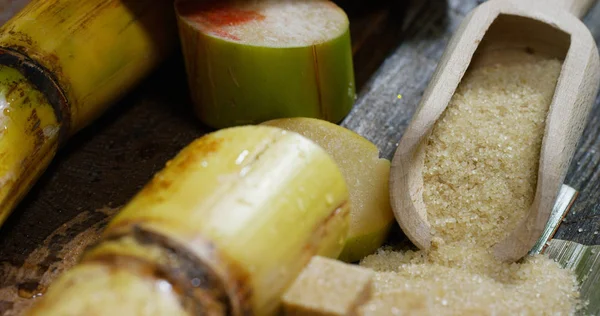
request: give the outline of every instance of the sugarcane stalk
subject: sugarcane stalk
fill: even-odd
[[[148,315],[158,311],[164,314],[191,315],[272,315],[280,307],[280,296],[314,255],[336,258],[343,248],[349,224],[348,191],[343,177],[336,164],[322,148],[298,134],[267,126],[247,126],[221,130],[198,139],[183,150],[139,192],[108,225],[100,243],[86,252],[79,265],[59,278],[29,314],[34,315],[115,315],[127,311],[131,314]],[[150,296],[145,301],[139,293]]]
[[[58,145],[60,125],[55,116],[54,109],[44,94],[39,91],[16,69],[0,65],[0,194],[1,208],[5,210],[10,209],[22,198],[26,191],[20,189],[25,185],[34,181],[49,163]],[[0,212],[0,223],[4,220],[9,212]]]
[[[0,191],[12,193],[0,195],[0,225],[47,166],[60,146],[71,136],[87,125],[134,86],[154,68],[174,47],[176,35],[176,25],[171,1],[165,0],[158,1],[46,0],[32,2],[0,28],[0,64],[5,72],[10,68],[21,73],[27,82],[21,88],[25,94],[40,94],[44,98],[28,98],[30,104],[22,109],[22,115],[27,115],[27,108],[35,109],[38,116],[41,109],[45,109],[46,122],[53,121],[57,128],[56,137],[35,138],[40,144],[31,143],[33,139],[24,139],[21,143],[6,135],[19,135],[27,132],[28,126],[14,121],[0,137],[1,156],[19,154],[19,159],[5,160],[0,179],[6,179],[14,177],[13,181],[2,181]],[[37,147],[44,148],[42,153]]]
[[[182,0],[176,2],[176,12],[191,96],[197,115],[205,124],[217,128],[239,125],[260,123],[267,120],[284,117],[309,117],[322,119],[337,123],[343,119],[351,109],[356,97],[348,18],[341,8],[328,1],[261,1],[257,2],[231,1],[206,1]],[[304,29],[314,28],[310,33]],[[277,24],[278,19],[286,21]]]

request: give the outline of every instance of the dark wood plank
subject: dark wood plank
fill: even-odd
[[[391,51],[401,42],[405,36],[403,25],[411,25],[414,21],[414,16],[410,16],[409,5],[409,1],[400,1],[378,0],[370,1],[367,7],[365,0],[354,0],[352,1],[340,1],[338,2],[348,14],[351,21],[352,47],[353,50],[356,86],[360,89],[371,77]]]
[[[581,192],[570,213],[560,227],[555,238],[575,241],[587,245],[600,245],[600,98],[597,98],[588,123],[584,131],[565,182]],[[583,20],[594,36],[597,44],[600,40],[600,5],[596,5]]]
[[[376,144],[379,148],[383,157],[391,159],[404,130],[408,124],[411,117],[446,45],[454,30],[461,21],[464,14],[476,5],[477,1],[457,1],[449,7],[444,1],[416,2],[407,13],[407,23],[402,26],[407,40],[396,47],[395,51],[391,54],[362,90],[355,106],[350,114],[342,124],[367,138]]]

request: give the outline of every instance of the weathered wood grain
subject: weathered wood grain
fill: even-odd
[[[30,0],[4,0],[0,1],[0,25],[4,24],[7,21],[17,12],[25,6]]]
[[[54,279],[61,274],[75,265],[79,257],[89,245],[97,241],[100,237],[101,232],[111,216],[115,215],[118,209],[105,208],[91,212],[84,211],[68,222],[62,225],[45,239],[36,249],[30,253],[22,266],[14,266],[7,262],[0,263],[3,278],[0,287],[0,310],[4,316],[18,315],[23,311],[29,308],[35,302],[34,298],[43,294]],[[103,218],[102,220],[89,223],[92,219]],[[86,230],[81,231],[82,227]]]
[[[569,240],[588,245],[600,245],[600,98],[597,98],[588,123],[584,131],[565,182],[576,189],[580,191],[580,196],[576,201],[570,213],[560,227],[555,237],[561,239]],[[596,4],[586,17],[584,21],[594,36],[597,44],[600,39],[600,4]]]
[[[389,55],[380,68],[364,86],[353,110],[342,124],[364,136],[376,144],[380,148],[382,157],[390,159],[394,152],[404,130],[408,124],[450,37],[453,31],[457,27],[465,13],[476,5],[477,1],[467,0],[449,4],[449,8],[443,1],[421,2],[416,1],[408,9],[406,23],[402,27],[406,40],[396,47],[395,51]]]

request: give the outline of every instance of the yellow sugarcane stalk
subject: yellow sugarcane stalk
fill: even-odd
[[[0,65],[0,197],[2,201],[0,205],[0,224],[8,212],[23,196],[27,192],[23,188],[28,186],[47,166],[57,149],[60,124],[57,120],[54,109],[43,93],[42,93],[16,69]]]
[[[172,1],[158,0],[126,1],[122,0],[38,0],[32,2],[0,28],[0,76],[6,79],[0,89],[0,99],[4,108],[11,109],[3,114],[0,138],[0,225],[5,220],[15,205],[49,164],[60,144],[100,115],[107,107],[121,97],[153,69],[173,48],[177,33]],[[34,123],[36,138],[18,136],[27,134],[30,129],[20,118],[31,117],[35,112],[40,120],[39,126]],[[40,96],[35,98],[16,97],[10,87],[10,80],[22,81],[18,88],[25,94]]]
[[[280,305],[280,296],[314,254],[336,258],[343,248],[349,225],[348,191],[342,175],[333,159],[319,146],[298,134],[267,126],[247,126],[221,130],[197,140],[183,150],[137,194],[109,224],[100,243],[86,253],[79,264],[57,280],[29,314],[38,315],[272,315]]]

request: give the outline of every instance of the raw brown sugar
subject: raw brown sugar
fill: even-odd
[[[377,271],[374,281],[374,298],[361,308],[361,315],[410,315],[410,311],[417,315],[571,315],[577,306],[579,296],[575,278],[570,271],[561,269],[555,262],[542,255],[526,258],[523,263],[502,263],[496,261],[485,251],[459,247],[446,248],[442,247],[427,254],[423,252],[414,252],[406,254],[383,250],[362,260],[361,265]]]
[[[427,144],[423,175],[424,181],[423,199],[427,206],[427,214],[435,235],[447,242],[469,241],[487,248],[504,237],[523,218],[534,198],[540,149],[545,126],[545,117],[552,99],[561,65],[558,60],[541,60],[520,64],[487,66],[474,70],[463,79],[444,114],[437,122]]]
[[[447,108],[434,127],[427,144],[423,171],[424,183],[423,197],[434,237],[431,250],[398,252],[382,249],[377,253],[362,260],[361,265],[377,271],[374,283],[374,297],[359,310],[364,315],[571,315],[579,305],[577,283],[573,272],[561,269],[553,260],[541,255],[527,258],[518,263],[498,262],[489,251],[491,245],[504,238],[528,211],[535,194],[539,156],[545,125],[545,119],[561,69],[560,61],[528,56],[522,62],[502,65],[490,65],[474,69],[466,74]]]

